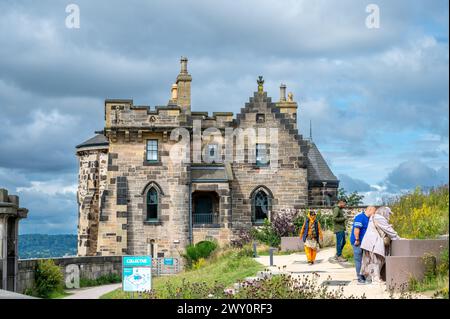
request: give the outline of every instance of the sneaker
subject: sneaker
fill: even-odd
[[[337,263],[338,261],[337,256],[332,256],[334,257],[331,257],[327,260],[331,263]]]
[[[366,280],[365,280],[361,278],[359,278],[358,281],[358,285],[362,285],[367,284]]]
[[[337,259],[338,262],[347,262],[347,259],[341,256],[340,255]]]

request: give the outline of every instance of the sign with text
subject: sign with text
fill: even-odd
[[[123,256],[122,261],[122,287],[123,291],[132,292],[142,292],[151,290],[151,280],[152,258],[149,256]]]

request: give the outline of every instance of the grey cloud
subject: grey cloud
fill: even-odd
[[[393,190],[412,189],[418,186],[427,188],[448,183],[448,167],[443,167],[437,170],[436,170],[420,161],[413,160],[407,161],[400,164],[388,174],[386,181],[387,185]]]
[[[237,4],[229,1],[192,1],[188,4],[180,1],[97,1],[77,0],[81,13],[81,29],[69,30],[64,26],[66,2],[38,1],[1,1],[0,6],[0,151],[0,183],[14,187],[30,187],[30,181],[72,180],[67,174],[75,176],[77,168],[74,147],[103,127],[103,99],[108,98],[133,98],[136,104],[157,105],[167,103],[171,85],[178,72],[180,55],[189,56],[189,68],[192,75],[192,105],[196,111],[229,111],[238,112],[256,88],[255,78],[264,74],[266,89],[273,100],[278,100],[278,85],[285,82],[299,104],[298,116],[300,132],[308,135],[309,119],[313,121],[314,138],[325,154],[342,154],[371,163],[374,152],[396,151],[397,141],[386,141],[390,133],[418,131],[439,135],[441,144],[448,141],[448,1],[376,1],[381,10],[381,28],[375,31],[365,28],[365,6],[373,1],[350,0],[337,2],[296,0],[276,1],[248,1]],[[74,207],[60,202],[57,196],[28,191],[23,197],[33,202],[33,210],[41,211],[47,200],[50,208],[62,213],[57,202],[74,214]],[[407,156],[412,159],[428,156],[433,159],[433,166],[448,165],[447,155],[434,151],[434,143],[417,143],[416,153]],[[416,180],[403,168],[392,173],[388,181],[399,187],[408,186]],[[352,176],[347,183],[365,190],[364,176]],[[345,167],[331,156],[326,160],[339,167]],[[445,179],[444,171],[439,170],[434,174]]]
[[[374,190],[370,185],[362,180],[355,178],[353,178],[345,174],[340,174],[339,177],[340,183],[340,187],[344,188],[347,192],[355,192],[353,191],[360,192],[366,192]]]

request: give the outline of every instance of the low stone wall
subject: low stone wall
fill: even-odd
[[[195,244],[201,241],[208,240],[213,240],[213,239],[217,240],[217,241],[220,246],[224,246],[228,244],[229,244],[230,240],[231,233],[229,229],[227,228],[222,228],[216,227],[218,228],[204,227],[193,227],[193,243]]]
[[[122,256],[94,256],[90,257],[74,257],[52,258],[56,264],[61,268],[63,274],[66,276],[65,267],[69,265],[78,265],[80,272],[80,278],[96,279],[104,275],[113,274],[121,275],[122,260]],[[35,277],[35,270],[39,259],[25,259],[18,262],[17,292],[24,293],[26,289],[34,287]]]
[[[386,282],[389,289],[396,290],[407,290],[409,287],[410,279],[413,278],[419,281],[423,279],[425,273],[431,266],[433,269],[440,260],[441,254],[445,249],[448,249],[449,245],[448,239],[422,239],[424,240],[415,239],[411,240],[398,240],[392,241],[391,250],[391,255],[386,257]]]

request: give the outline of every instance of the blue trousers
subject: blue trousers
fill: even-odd
[[[342,251],[345,245],[346,241],[345,235],[345,231],[335,232],[336,236],[336,256],[338,256],[338,257],[342,255]]]
[[[356,270],[357,278],[360,279],[365,280],[365,278],[364,276],[360,274],[362,259],[363,252],[360,246],[354,246],[353,244],[353,249],[355,266]]]

